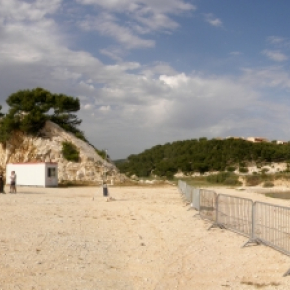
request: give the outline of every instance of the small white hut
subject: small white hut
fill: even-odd
[[[58,167],[57,163],[41,162],[27,163],[11,163],[7,164],[6,169],[6,184],[10,184],[10,180],[11,172],[15,170],[16,178],[16,186],[28,186],[51,187],[58,187]]]

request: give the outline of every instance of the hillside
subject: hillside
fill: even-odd
[[[244,173],[252,173],[266,166],[270,167],[266,171],[270,170],[273,163],[278,163],[282,166],[276,166],[277,170],[289,170],[288,162],[290,161],[290,143],[280,144],[265,142],[255,143],[240,139],[233,139],[233,138],[222,140],[201,138],[192,140],[178,141],[152,147],[139,154],[129,156],[126,161],[115,163],[121,172],[130,176],[134,174],[138,176],[142,176],[146,177],[151,175],[164,176],[171,178],[179,172],[190,175],[197,173],[203,174],[207,172],[226,171],[234,171]]]
[[[18,131],[13,132],[8,140],[0,145],[0,168],[5,174],[5,168],[7,163],[27,162],[58,162],[58,176],[59,182],[66,181],[79,181],[84,182],[97,183],[101,181],[104,172],[106,172],[109,180],[118,181],[122,178],[117,168],[112,163],[108,162],[98,155],[94,147],[90,145],[86,142],[78,138],[73,134],[66,131],[56,124],[50,121],[46,121],[45,125],[40,131],[37,137]],[[76,146],[80,157],[78,162],[72,162],[65,159],[62,153],[62,143],[66,141],[71,143]]]

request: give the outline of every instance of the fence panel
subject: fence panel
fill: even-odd
[[[254,202],[254,219],[253,240],[259,241],[285,254],[290,255],[290,208],[266,203],[258,202]]]
[[[192,207],[198,211],[200,210],[200,189],[196,188],[193,188],[192,195]]]
[[[213,190],[200,189],[200,217],[203,219],[205,219],[216,222],[216,206],[217,196],[216,192],[212,191]]]
[[[183,180],[178,180],[178,185],[179,191],[183,194],[185,194],[186,189],[187,185],[186,182],[182,181]]]
[[[192,197],[192,193],[193,187],[192,187],[188,185],[186,187],[185,193],[185,197],[186,201],[191,202]]]
[[[252,237],[253,213],[253,201],[249,199],[232,196],[221,194],[219,194],[217,198],[217,222],[216,220],[217,225],[224,227],[233,231],[241,234],[250,238]]]

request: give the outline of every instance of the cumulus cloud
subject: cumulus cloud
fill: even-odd
[[[188,83],[189,79],[184,73],[178,75],[172,76],[170,76],[162,75],[158,78],[166,84],[171,88],[179,88],[186,85]]]
[[[262,53],[270,59],[278,62],[282,62],[288,60],[288,57],[286,55],[279,51],[267,50],[263,50]]]
[[[220,27],[223,25],[222,21],[218,18],[216,18],[212,13],[209,13],[204,15],[205,17],[205,21],[209,23],[211,25],[216,27]]]

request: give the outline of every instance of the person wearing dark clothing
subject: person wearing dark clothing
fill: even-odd
[[[0,174],[0,193],[1,193],[5,194],[4,189],[4,183],[3,176],[4,175]]]
[[[103,196],[106,197],[108,196],[108,191],[107,184],[105,181],[103,184]]]
[[[15,171],[13,171],[11,172],[10,181],[10,192],[12,193],[16,193],[16,176]]]

